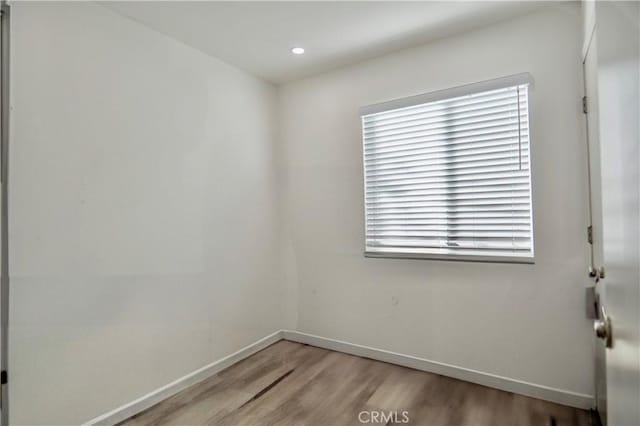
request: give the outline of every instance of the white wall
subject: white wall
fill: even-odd
[[[11,424],[76,424],[124,404],[283,327],[283,283],[279,249],[273,152],[275,88],[253,77],[93,4],[88,3],[12,4],[12,106],[10,224],[11,316],[10,320]]]
[[[580,10],[576,7],[549,7],[531,15],[405,51],[283,86],[280,92],[281,153],[284,157],[285,212],[297,279],[298,329],[305,332],[389,350],[568,391],[593,395],[592,323],[584,317],[584,287],[587,283],[588,251],[586,241],[587,214],[586,158],[580,100],[582,93]],[[535,81],[531,94],[533,187],[536,265],[490,264],[418,260],[364,259],[362,150],[358,108],[368,104],[513,74],[530,71]]]

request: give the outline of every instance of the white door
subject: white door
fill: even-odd
[[[602,205],[602,197],[600,175],[600,169],[598,113],[597,66],[597,35],[594,31],[587,49],[584,61],[584,69],[586,104],[588,108],[587,117],[587,138],[589,157],[590,219],[592,230],[592,251],[591,255],[592,275],[595,285],[596,298],[600,301],[604,299],[603,291],[604,281],[599,278],[603,261]],[[595,345],[595,389],[596,403],[602,422],[606,426],[606,346],[604,340],[596,340]],[[594,311],[598,311],[600,307],[596,307]]]
[[[589,110],[588,114],[592,195],[592,216],[594,232],[594,263],[596,267],[604,266],[604,277],[596,286],[600,301],[608,318],[601,318],[600,326],[606,325],[606,320],[610,321],[611,348],[605,348],[601,341],[596,348],[596,391],[598,408],[608,426],[640,426],[640,171],[640,8],[637,2],[596,2],[595,31],[585,59],[585,79]]]

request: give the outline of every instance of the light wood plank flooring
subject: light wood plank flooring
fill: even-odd
[[[288,341],[280,341],[208,379],[187,389],[122,423],[128,426],[151,425],[286,425],[331,426],[373,424],[407,424],[433,426],[565,426],[592,426],[590,412],[559,405],[433,374]],[[409,423],[403,415],[405,410]]]

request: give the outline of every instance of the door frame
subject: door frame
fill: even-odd
[[[0,390],[0,426],[9,426],[8,369],[8,348],[9,340],[8,335],[9,313],[9,255],[8,232],[8,189],[9,175],[8,171],[9,135],[9,113],[10,109],[9,96],[10,87],[9,83],[10,59],[10,8],[5,0],[1,0],[0,5],[0,110],[0,148],[1,152],[0,177],[1,186],[0,237],[0,248],[1,252],[0,261]]]

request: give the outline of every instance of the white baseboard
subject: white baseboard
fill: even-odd
[[[307,344],[327,349],[390,363],[454,378],[510,392],[526,396],[545,400],[564,405],[585,409],[591,409],[594,405],[594,397],[590,395],[563,390],[517,380],[492,374],[420,358],[365,346],[290,330],[283,330],[283,338],[290,341]]]
[[[563,390],[517,380],[461,367],[388,351],[291,330],[279,330],[224,358],[203,367],[176,380],[135,400],[86,422],[84,426],[94,426],[113,425],[123,421],[139,413],[189,387],[204,380],[276,342],[283,339],[341,352],[442,375],[494,388],[514,393],[583,409],[591,409],[594,405],[594,396]]]
[[[189,387],[210,377],[224,369],[248,357],[274,343],[283,339],[283,332],[280,330],[261,339],[249,345],[226,357],[207,365],[172,382],[141,397],[131,402],[90,420],[83,424],[94,426],[113,425],[123,421],[134,415],[139,413]]]

